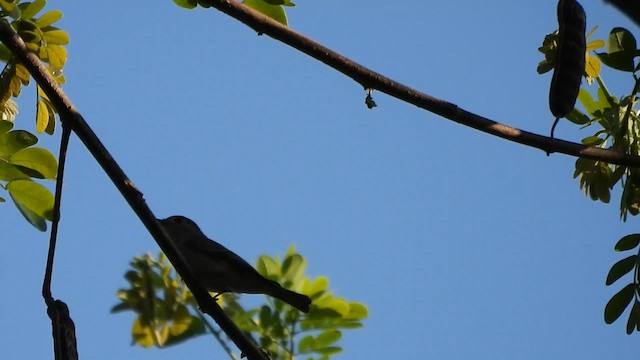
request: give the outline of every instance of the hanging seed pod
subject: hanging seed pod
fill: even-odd
[[[580,87],[581,81],[585,68],[586,38],[585,40],[586,17],[583,7],[575,0],[559,0],[557,12],[559,27],[555,64],[549,95],[549,104],[551,112],[556,117],[551,134],[553,138],[553,130],[559,119],[568,115],[574,108]]]

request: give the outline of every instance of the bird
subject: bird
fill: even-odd
[[[307,314],[310,308],[311,300],[308,296],[294,292],[283,287],[277,282],[265,278],[247,262],[239,256],[222,245],[210,239],[203,233],[195,222],[184,216],[177,215],[158,220],[184,258],[194,275],[208,291],[217,293],[214,298],[226,292],[254,294],[265,294],[278,299],[296,308]]]

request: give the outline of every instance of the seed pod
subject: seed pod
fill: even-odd
[[[585,67],[586,39],[585,40],[586,17],[583,7],[575,0],[559,0],[557,12],[559,27],[555,65],[549,95],[549,104],[552,114],[557,118],[565,117],[574,109]]]

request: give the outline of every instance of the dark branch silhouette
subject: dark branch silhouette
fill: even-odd
[[[59,164],[56,178],[55,197],[49,247],[42,291],[43,297],[47,306],[47,311],[52,323],[52,331],[54,347],[54,356],[55,360],[78,360],[75,326],[69,312],[68,307],[62,300],[54,300],[51,291],[51,282],[57,238],[57,233],[60,216],[60,209],[62,194],[62,186],[64,182],[64,171],[66,160],[66,155],[70,137],[71,131],[68,127],[63,125],[62,130],[61,143],[59,153]]]
[[[411,104],[466,126],[518,143],[543,150],[547,153],[557,152],[577,157],[581,157],[609,163],[633,167],[640,167],[640,157],[626,154],[615,150],[589,147],[573,142],[548,137],[529,132],[505,125],[476,114],[464,110],[456,105],[418,91],[371,70],[305,36],[250,8],[236,1],[214,0],[198,0],[217,9],[249,26],[260,34],[265,34],[286,44],[324,63],[356,81],[366,89],[374,89]]]
[[[636,25],[640,26],[640,2],[633,0],[605,0],[604,2],[612,5],[622,12],[636,23]]]
[[[19,62],[23,64],[30,74],[52,102],[64,125],[69,127],[81,140],[115,185],[149,231],[162,250],[167,256],[197,300],[202,311],[210,315],[218,324],[221,328],[249,359],[260,359],[267,360],[265,356],[255,344],[252,339],[246,336],[229,318],[190,271],[181,255],[160,225],[151,210],[146,204],[142,193],[138,191],[131,180],[127,177],[89,126],[36,55],[28,51],[24,43],[5,19],[0,20],[0,41],[5,44]]]

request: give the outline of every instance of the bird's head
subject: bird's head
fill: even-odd
[[[173,239],[180,240],[183,235],[191,234],[195,232],[201,233],[201,231],[195,222],[188,218],[183,216],[175,215],[177,216],[172,216],[165,219],[157,219],[160,223]]]

